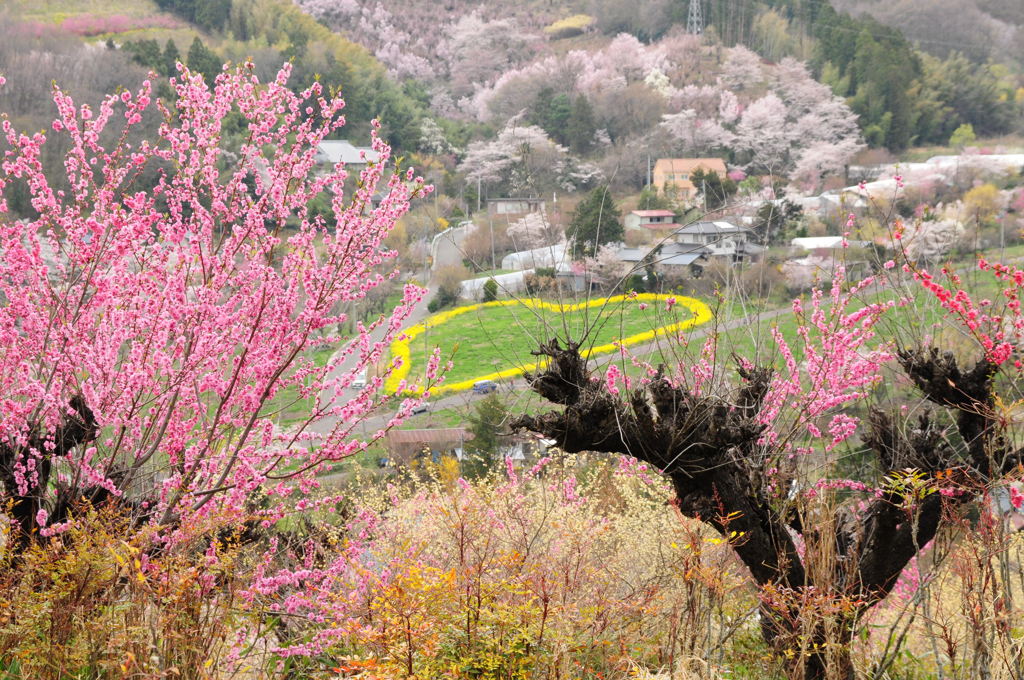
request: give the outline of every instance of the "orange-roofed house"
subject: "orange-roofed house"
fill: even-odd
[[[662,158],[657,160],[654,166],[652,179],[654,186],[659,189],[673,187],[680,198],[692,198],[699,193],[700,188],[695,186],[691,180],[691,175],[699,169],[714,172],[725,180],[727,169],[725,163],[721,158]]]

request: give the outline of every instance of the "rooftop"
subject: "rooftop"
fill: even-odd
[[[431,444],[440,444],[466,441],[474,438],[473,434],[464,428],[434,428],[432,429],[416,429],[402,430],[392,429],[386,435],[388,442],[392,444],[410,444],[414,443]]]
[[[683,172],[689,172],[701,168],[710,169],[724,174],[727,169],[724,161],[720,158],[706,157],[708,158],[659,158],[656,162],[655,167],[660,171]]]
[[[703,258],[703,253],[695,252],[689,253],[672,255],[657,259],[657,264],[668,266],[688,266]]]
[[[632,214],[642,217],[675,217],[675,213],[673,211],[665,209],[655,209],[651,210],[633,210]]]
[[[318,146],[318,154],[324,162],[335,164],[339,163],[348,164],[363,164],[369,162],[378,162],[381,155],[370,147],[358,147],[345,140],[324,140]]]
[[[679,234],[721,234],[745,232],[750,232],[748,228],[736,225],[726,221],[718,220],[720,221],[702,221],[693,223],[678,230]]]

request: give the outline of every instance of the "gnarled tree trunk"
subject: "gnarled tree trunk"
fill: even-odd
[[[851,609],[833,620],[808,623],[785,597],[762,597],[762,635],[780,657],[790,658],[790,676],[807,680],[852,678],[853,670],[849,650],[859,616],[888,595],[908,562],[935,536],[947,505],[966,502],[976,495],[970,487],[1013,465],[1022,456],[1003,451],[992,410],[991,383],[994,367],[984,360],[964,373],[950,354],[941,355],[937,350],[899,352],[902,367],[929,401],[957,412],[957,427],[965,446],[956,451],[927,414],[909,427],[899,427],[887,413],[874,411],[863,439],[877,454],[882,471],[912,470],[927,476],[954,469],[966,492],[949,498],[935,492],[916,498],[916,492],[891,484],[857,513],[849,506],[840,507],[825,528],[803,526],[799,516],[771,490],[766,467],[778,455],[759,443],[764,427],[757,418],[770,385],[771,371],[764,368],[738,369],[743,385],[734,400],[692,393],[660,375],[624,396],[612,395],[601,380],[593,379],[574,342],[563,348],[556,339],[534,353],[551,357],[544,373],[527,376],[533,390],[562,409],[537,416],[519,416],[511,426],[542,434],[566,452],[592,451],[629,455],[651,464],[671,478],[680,512],[711,525],[729,542],[763,592],[797,595],[811,587],[854,604]],[[831,540],[834,544],[834,565],[821,584],[808,575],[793,537],[816,541]]]

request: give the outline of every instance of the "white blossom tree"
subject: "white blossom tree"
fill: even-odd
[[[564,231],[549,220],[545,211],[529,213],[509,226],[507,232],[517,250],[530,250],[552,245],[564,240]]]
[[[742,45],[738,45],[729,49],[722,69],[721,80],[723,84],[730,88],[742,90],[760,82],[762,78],[761,59],[756,53]]]

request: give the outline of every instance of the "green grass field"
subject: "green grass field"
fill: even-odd
[[[522,306],[485,307],[463,313],[436,325],[428,321],[427,328],[410,342],[411,376],[418,375],[434,347],[440,347],[443,357],[452,359],[454,366],[447,376],[447,383],[459,382],[535,363],[536,358],[529,353],[543,342],[556,338],[563,342],[570,339],[580,343],[585,350],[691,319],[694,315],[684,305],[676,305],[668,312],[664,303],[649,302],[645,310],[637,300],[620,300],[596,306],[577,308],[569,306],[565,311],[533,309]]]

